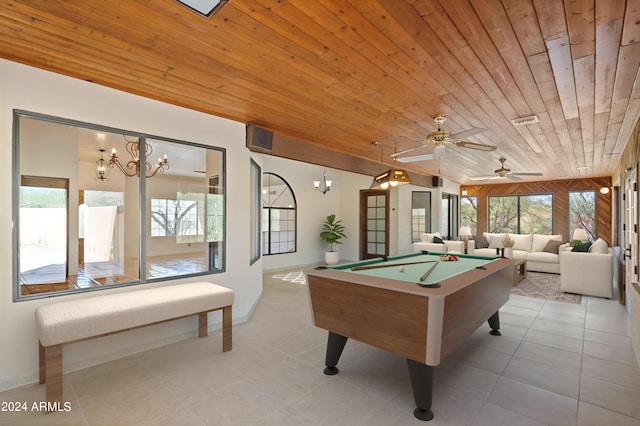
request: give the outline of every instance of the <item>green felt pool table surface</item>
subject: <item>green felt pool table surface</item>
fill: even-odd
[[[386,261],[381,258],[372,259],[333,266],[330,269],[390,279],[427,284],[433,284],[479,267],[483,267],[489,263],[494,262],[496,258],[465,255],[457,255],[459,260],[455,261],[441,261],[441,255],[449,256],[445,253],[431,253],[426,254],[422,253],[387,257]],[[423,281],[419,280],[434,264],[436,265],[429,275]],[[374,267],[370,269],[352,270],[352,268],[369,267]],[[415,262],[432,262],[430,263],[421,263],[411,264]],[[384,265],[389,265],[389,267],[378,267]]]

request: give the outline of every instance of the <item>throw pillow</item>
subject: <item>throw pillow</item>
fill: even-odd
[[[564,243],[560,241],[553,240],[549,240],[545,246],[542,251],[555,254],[559,254],[559,247]]]
[[[590,247],[591,247],[591,243],[587,242],[579,245],[577,245],[570,251],[575,252],[588,252]]]
[[[515,250],[530,252],[532,251],[532,234],[511,234],[507,234],[514,243],[512,247]]]
[[[505,238],[506,234],[492,234],[490,237],[489,244],[489,248],[495,249],[496,248],[503,248],[504,246],[503,242]]]
[[[589,252],[593,253],[606,254],[609,252],[607,243],[601,238],[596,239],[593,243],[589,249]]]
[[[475,242],[475,248],[479,249],[483,248],[487,248],[489,247],[489,243],[485,236],[474,236],[473,238]]]
[[[562,241],[563,239],[562,235],[558,234],[551,235],[541,234],[533,234],[532,245],[531,252],[541,252],[549,240],[553,240]]]
[[[445,244],[443,240],[439,237],[438,236],[434,236],[433,239],[433,243],[441,244]]]

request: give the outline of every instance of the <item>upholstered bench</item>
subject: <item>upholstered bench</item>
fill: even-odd
[[[232,305],[234,301],[234,294],[233,290],[207,282],[198,282],[98,296],[40,306],[35,312],[37,334],[39,339],[39,381],[46,384],[46,400],[49,405],[62,404],[63,370],[62,348],[64,344],[77,342],[194,315],[199,315],[199,337],[206,337],[208,330],[207,313],[222,309],[223,321],[223,351],[232,350]]]

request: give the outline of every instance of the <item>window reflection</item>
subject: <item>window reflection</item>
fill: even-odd
[[[21,224],[20,233],[20,245],[19,250],[21,259],[19,271],[20,282],[25,284],[27,289],[31,292],[53,289],[58,285],[65,282],[68,276],[67,259],[67,240],[66,236],[67,218],[68,179],[42,178],[30,176],[23,176],[21,180],[19,218]]]
[[[126,285],[185,276],[223,271],[225,231],[224,150],[186,142],[138,134],[16,110],[14,145],[18,162],[14,166],[19,203],[13,208],[17,226],[16,269],[17,297],[49,296],[53,293],[74,292],[116,285]],[[166,157],[169,166],[146,178],[123,173],[117,166],[108,167],[108,173],[96,164],[102,158],[108,162],[114,148],[122,165],[135,159],[126,149],[127,141],[136,140],[156,157],[147,159],[153,166]],[[141,170],[145,160],[140,158]]]

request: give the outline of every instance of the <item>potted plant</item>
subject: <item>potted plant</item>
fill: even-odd
[[[344,234],[345,228],[342,224],[341,220],[336,220],[335,213],[327,216],[323,224],[322,230],[319,237],[325,242],[329,244],[329,251],[325,251],[325,262],[330,265],[338,263],[339,259],[339,252],[334,249],[334,244],[342,244],[341,239],[347,236]]]

